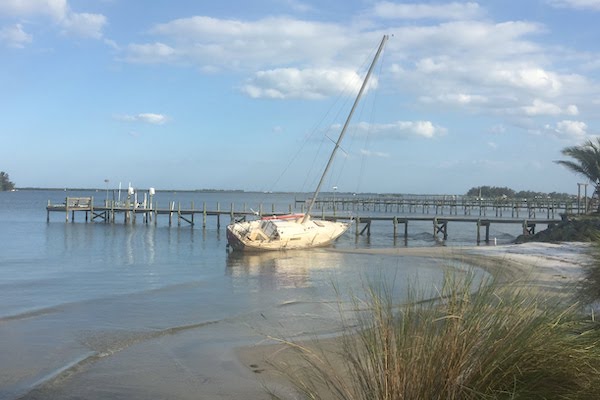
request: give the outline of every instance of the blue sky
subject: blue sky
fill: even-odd
[[[600,0],[566,0],[414,2],[355,0],[310,1],[294,0],[221,1],[63,0],[1,0],[0,9],[0,167],[20,187],[104,187],[107,178],[111,187],[131,182],[135,187],[165,189],[230,189],[282,191],[312,191],[351,102],[382,35],[391,35],[368,91],[357,112],[324,188],[350,192],[461,194],[478,185],[507,186],[517,190],[576,193],[579,178],[552,161],[564,158],[559,151],[567,146],[578,145],[600,133]]]

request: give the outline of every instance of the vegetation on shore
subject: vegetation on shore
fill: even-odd
[[[385,285],[369,288],[367,301],[355,301],[357,325],[347,321],[338,349],[331,352],[331,346],[321,346],[318,342],[306,345],[288,343],[288,350],[295,352],[291,360],[274,364],[304,398],[315,399],[560,399],[595,399],[600,382],[600,325],[593,317],[582,314],[576,304],[570,306],[562,299],[544,297],[541,292],[533,293],[530,286],[483,284],[474,293],[470,279],[448,278],[435,301],[421,302],[415,294],[408,305],[397,306]]]
[[[5,172],[4,171],[0,171],[0,191],[9,191],[14,189],[15,187],[14,183],[10,181],[9,175]]]
[[[529,199],[542,198],[544,199],[549,198],[557,200],[570,198],[573,196],[566,193],[561,193],[555,192],[549,193],[530,191],[516,191],[507,187],[484,186],[472,187],[467,191],[466,196],[479,198],[492,199],[498,198],[519,199]]]
[[[600,215],[592,215],[584,215],[571,217],[553,225],[549,225],[547,229],[540,231],[533,235],[519,235],[514,243],[537,242],[596,242],[600,236]]]

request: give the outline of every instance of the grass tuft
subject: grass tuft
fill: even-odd
[[[351,323],[346,321],[343,335],[334,345],[315,342],[305,345],[285,342],[294,353],[293,361],[275,364],[300,394],[306,399],[362,399],[366,400],[433,399],[595,399],[600,382],[600,323],[581,315],[577,304],[566,306],[564,300],[555,300],[525,288],[482,283],[474,292],[472,277],[449,275],[434,301],[425,302],[414,292],[408,304],[398,307],[393,301],[391,291],[385,284],[377,285],[370,284],[366,289],[366,300],[355,299],[355,320]]]

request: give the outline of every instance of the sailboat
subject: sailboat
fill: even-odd
[[[326,246],[332,243],[347,231],[351,225],[352,221],[343,222],[312,218],[310,214],[320,191],[323,183],[347,129],[353,114],[366,87],[375,65],[388,39],[388,35],[384,35],[381,41],[352,107],[333,149],[327,164],[307,208],[306,213],[264,217],[256,220],[235,222],[227,226],[227,235],[228,245],[238,251],[267,251],[305,249]]]

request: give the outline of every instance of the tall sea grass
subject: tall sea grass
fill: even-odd
[[[595,399],[600,391],[600,327],[596,321],[581,314],[578,305],[566,306],[564,300],[554,300],[527,288],[483,283],[474,292],[472,279],[448,275],[435,301],[423,302],[416,292],[412,293],[409,303],[401,306],[395,305],[387,284],[369,285],[363,300],[355,299],[356,314],[351,323],[346,323],[343,335],[332,344],[314,343],[306,344],[286,343],[295,355],[275,364],[304,399],[449,399]]]

